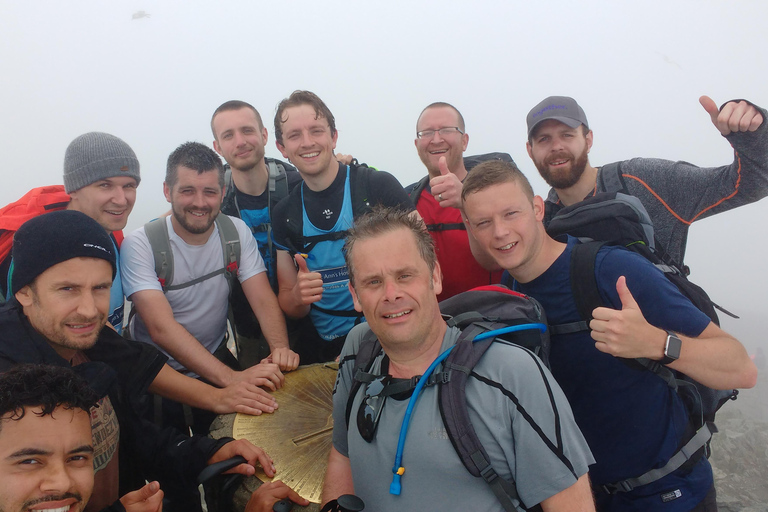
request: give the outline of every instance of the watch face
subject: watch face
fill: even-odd
[[[675,334],[670,332],[667,337],[665,351],[665,360],[676,360],[680,357],[681,347],[682,343],[679,337]]]

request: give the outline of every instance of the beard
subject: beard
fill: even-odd
[[[215,221],[215,217],[219,213],[217,210],[216,215],[210,215],[208,221],[204,224],[194,224],[187,222],[185,212],[199,211],[203,211],[207,213],[212,213],[212,210],[208,209],[201,210],[199,209],[194,210],[190,209],[182,210],[177,210],[174,206],[173,211],[173,215],[175,219],[179,224],[179,225],[191,234],[204,234],[209,230]]]
[[[588,160],[588,153],[586,147],[583,152],[577,157],[566,151],[560,152],[543,162],[534,162],[541,176],[547,184],[556,189],[566,189],[575,185],[580,179],[584,173]],[[551,171],[547,163],[555,160],[569,159],[571,163],[569,171]]]

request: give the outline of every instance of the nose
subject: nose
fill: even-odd
[[[401,295],[400,287],[395,279],[386,279],[384,285],[385,286],[384,293],[384,297],[386,301],[393,302],[398,299]]]
[[[236,131],[234,135],[236,147],[240,147],[244,145],[245,143],[245,139],[242,134],[243,133],[237,132]]]
[[[128,199],[127,199],[125,190],[121,186],[113,187],[112,203],[119,206],[126,206],[128,203]]]
[[[313,142],[309,132],[307,131],[302,131],[301,134],[301,145],[304,146],[311,146]]]
[[[85,318],[93,318],[97,316],[99,312],[97,304],[97,300],[91,291],[86,291],[81,294],[77,310],[79,314]]]
[[[51,494],[55,493],[60,494],[71,490],[72,484],[72,479],[63,461],[48,461],[46,471],[41,483],[40,488],[41,491]]]
[[[501,221],[494,220],[492,224],[493,232],[494,237],[498,238],[502,238],[506,236],[509,231],[504,222],[499,222]]]

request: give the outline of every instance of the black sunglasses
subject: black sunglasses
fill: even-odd
[[[365,396],[359,407],[357,415],[357,424],[360,435],[366,442],[370,443],[373,441],[377,427],[386,397],[382,392],[391,379],[390,375],[384,375],[378,377],[369,383],[366,388]]]

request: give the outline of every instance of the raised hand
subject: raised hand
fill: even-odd
[[[435,177],[430,180],[430,187],[432,194],[439,203],[441,207],[452,207],[459,208],[461,205],[461,198],[462,184],[458,177],[450,171],[447,165],[445,156],[439,158],[438,166],[442,175]]]
[[[304,305],[309,305],[322,299],[323,283],[321,274],[317,272],[311,272],[308,268],[305,258],[300,254],[297,253],[294,258],[298,267],[297,281],[294,290],[300,303]]]
[[[659,359],[663,357],[664,341],[666,337],[666,332],[649,324],[645,319],[638,305],[627,286],[625,276],[620,276],[616,284],[616,289],[621,302],[621,310],[616,310],[604,307],[598,307],[593,312],[593,319],[590,323],[591,335],[595,342],[596,348],[615,357],[630,358],[644,358]]]
[[[701,104],[710,116],[713,123],[723,136],[736,132],[754,132],[763,123],[763,117],[760,111],[754,106],[745,101],[732,101],[727,103],[723,106],[722,110],[718,109],[716,104],[712,99],[707,96],[701,96],[699,100]]]
[[[125,494],[119,501],[127,512],[162,512],[162,502],[164,495],[157,480],[144,485],[141,489]]]

